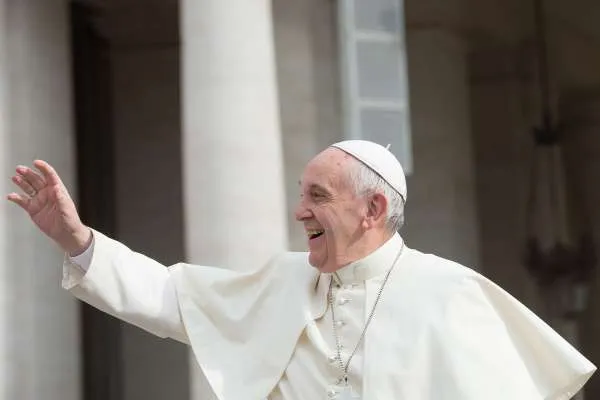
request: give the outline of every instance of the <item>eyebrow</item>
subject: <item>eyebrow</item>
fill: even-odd
[[[318,190],[323,192],[328,195],[330,195],[330,191],[325,187],[315,183],[309,185],[309,190]],[[302,180],[298,180],[298,185],[302,186]]]
[[[323,192],[327,194],[329,194],[330,193],[328,189],[318,184],[311,184],[309,187],[309,189],[314,190],[318,190]]]

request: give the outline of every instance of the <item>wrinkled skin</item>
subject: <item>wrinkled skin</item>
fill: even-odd
[[[385,221],[387,210],[387,201],[382,194],[357,195],[351,183],[348,171],[355,167],[357,162],[352,156],[336,148],[328,148],[308,163],[303,173],[301,181],[301,198],[295,212],[296,219],[303,223],[308,239],[309,263],[323,272],[332,272],[352,262],[364,257],[382,245],[391,235],[386,228]],[[312,234],[323,232],[319,237],[311,238]]]

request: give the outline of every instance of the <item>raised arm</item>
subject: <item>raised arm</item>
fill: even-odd
[[[10,193],[7,198],[18,205],[28,213],[34,224],[66,253],[63,269],[63,287],[80,299],[101,310],[161,337],[171,337],[187,343],[185,331],[180,317],[177,296],[168,268],[87,227],[81,221],[73,201],[57,173],[49,164],[43,161],[35,161],[34,166],[39,172],[24,166],[17,167],[13,182],[19,186],[23,193]],[[77,265],[71,258],[82,254],[87,250],[91,253],[89,265]]]

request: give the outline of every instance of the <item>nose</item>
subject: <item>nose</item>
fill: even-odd
[[[309,209],[305,206],[303,201],[300,201],[296,207],[295,212],[294,210],[295,217],[297,221],[302,221],[307,219],[311,217],[313,215],[312,214]]]

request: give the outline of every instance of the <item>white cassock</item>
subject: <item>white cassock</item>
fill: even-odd
[[[308,264],[307,253],[284,253],[259,269],[243,274],[220,268],[179,264],[168,268],[95,231],[93,248],[78,258],[65,260],[63,287],[85,302],[161,337],[170,337],[190,345],[213,390],[220,400],[286,399],[311,400],[336,398],[337,380],[342,374],[337,359],[331,311],[326,298],[333,278],[337,328],[344,362],[357,343],[385,275],[404,243],[397,234],[374,253],[339,270],[337,275],[321,274]],[[571,398],[584,384],[597,368],[534,314],[498,286],[472,270],[447,260],[404,247],[384,290],[364,340],[349,365],[349,383],[364,400],[559,400]]]

